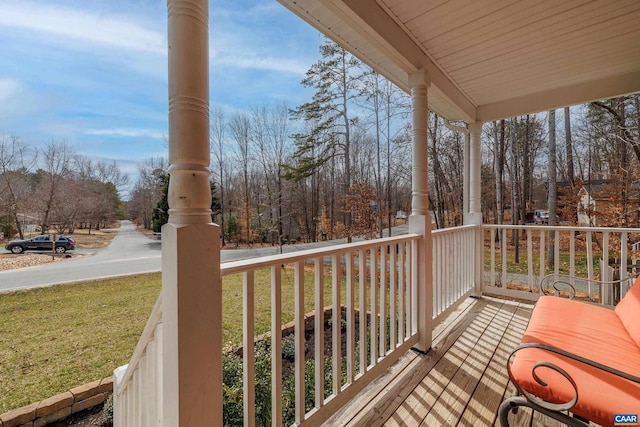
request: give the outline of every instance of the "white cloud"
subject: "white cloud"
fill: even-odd
[[[125,128],[110,128],[106,129],[89,129],[83,132],[89,135],[97,135],[119,137],[148,137],[156,139],[162,139],[166,137],[166,134],[155,130],[147,129]]]
[[[284,58],[279,58],[268,56],[260,56],[252,52],[245,50],[244,53],[221,52],[211,51],[210,53],[213,67],[220,66],[228,66],[247,69],[282,72],[304,75],[309,67],[307,62]]]
[[[22,90],[21,85],[19,81],[15,79],[5,78],[0,78],[0,105],[4,105],[13,98],[17,96]]]
[[[0,2],[0,26],[14,27],[51,35],[61,36],[85,43],[139,51],[145,51],[166,54],[166,38],[163,33],[147,29],[127,18],[87,12],[82,10],[50,5],[44,3],[21,2]]]

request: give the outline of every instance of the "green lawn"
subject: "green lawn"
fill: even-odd
[[[161,273],[155,273],[24,291],[0,295],[0,413],[44,399],[86,383],[110,376],[115,368],[128,362],[161,288]],[[226,276],[223,283],[224,323],[224,342],[228,345],[239,344],[242,338],[242,275]],[[270,270],[258,270],[255,275],[255,299],[256,335],[270,331]],[[282,271],[282,312],[283,323],[293,320],[293,270],[285,267]],[[313,311],[313,273],[308,270],[305,274],[305,312]],[[331,285],[327,270],[325,277],[325,305],[330,305]],[[344,281],[341,300],[345,302]]]
[[[127,363],[160,290],[160,273],[59,286],[0,295],[0,413],[44,399],[86,383],[110,376],[114,368]]]
[[[528,258],[526,249],[520,251],[518,264],[515,261],[515,254],[512,247],[508,249],[507,256],[507,272],[511,274],[528,274]],[[578,277],[588,277],[588,266],[586,254],[576,251],[575,260],[575,275]],[[562,274],[570,274],[570,255],[567,250],[559,252],[559,272]],[[532,265],[534,275],[538,275],[540,271],[540,253],[535,251],[532,255]],[[484,269],[486,272],[490,271],[491,255],[490,250],[485,249],[484,258]],[[495,271],[498,273],[502,271],[501,253],[496,249],[495,258]],[[599,274],[600,269],[599,264],[599,259],[600,255],[594,255],[593,267],[596,274]],[[554,273],[554,269],[549,269],[546,264],[545,267],[545,275]],[[549,261],[545,258],[545,263]]]

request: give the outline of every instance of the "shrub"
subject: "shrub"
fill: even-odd
[[[230,427],[243,426],[243,367],[242,358],[234,353],[226,353],[223,357],[223,413],[224,425]],[[264,343],[257,343],[255,349],[255,399],[256,425],[267,427],[271,422],[271,359],[268,345]]]
[[[283,425],[291,425],[295,423],[295,376],[291,374],[284,383],[282,392],[283,396],[282,400],[283,414]],[[315,360],[306,360],[305,365],[305,412],[311,410],[315,404]],[[325,398],[331,395],[332,391],[332,362],[330,357],[325,357],[324,362],[324,392]]]
[[[101,414],[100,427],[113,427],[113,395],[110,395],[105,402],[102,410]]]
[[[282,338],[282,358],[289,360],[295,360],[295,337],[292,333]]]

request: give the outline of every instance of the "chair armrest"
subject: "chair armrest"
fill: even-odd
[[[540,367],[545,367],[554,370],[565,378],[572,386],[575,392],[575,396],[570,401],[556,404],[548,402],[537,396],[522,389],[518,381],[513,375],[511,368],[511,360],[517,352],[529,348],[533,348],[551,352],[579,362],[585,365],[590,366],[607,373],[627,380],[635,383],[640,384],[640,377],[638,377],[600,363],[546,344],[536,343],[531,342],[522,344],[514,349],[507,360],[507,370],[510,379],[520,394],[531,402],[551,411],[563,411],[570,410],[577,403],[578,395],[578,386],[572,377],[562,368],[552,363],[543,361],[535,363],[532,369],[532,376],[537,383],[544,387],[549,386],[535,371]]]
[[[540,293],[544,295],[558,296],[562,290],[567,290],[569,294],[569,299],[574,299],[576,291],[575,283],[581,283],[586,285],[590,284],[594,284],[602,289],[602,285],[609,285],[632,284],[636,277],[632,276],[624,279],[611,281],[604,281],[598,280],[559,274],[551,274],[544,277],[540,282]]]

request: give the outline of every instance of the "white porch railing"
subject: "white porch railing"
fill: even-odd
[[[378,376],[417,341],[415,285],[411,280],[420,235],[412,234],[275,256],[227,263],[221,266],[222,277],[240,273],[243,277],[244,318],[243,345],[243,382],[244,426],[255,426],[254,353],[254,331],[255,273],[262,269],[270,269],[271,307],[271,341],[270,345],[272,365],[271,408],[272,426],[281,426],[283,422],[282,403],[282,323],[283,269],[293,270],[295,363],[295,423],[299,425],[317,425],[328,418],[374,378]],[[309,396],[305,396],[305,336],[312,336],[314,341],[315,377],[313,397],[314,407],[309,410],[304,406]],[[331,354],[332,384],[330,392],[324,390],[325,328],[325,306],[331,306]],[[307,287],[312,291],[314,320],[311,334],[305,332],[305,297]],[[346,348],[342,348],[343,335],[346,335]],[[341,370],[345,359],[346,372]],[[346,319],[340,317],[344,311]]]
[[[435,230],[432,232],[433,268],[433,315],[434,323],[438,323],[445,317],[461,302],[474,291],[474,281],[477,225],[467,225],[459,227]]]
[[[576,278],[569,281],[580,294],[594,301],[609,305],[613,304],[626,293],[631,283],[627,281],[619,285],[612,284],[598,285],[598,281],[610,281],[635,277],[640,271],[640,254],[633,247],[634,242],[640,241],[640,229],[633,228],[577,227],[558,226],[510,225],[497,225],[483,224],[485,263],[483,293],[533,300],[539,298],[539,284],[544,277],[550,274],[557,276],[566,275]],[[550,256],[553,260],[552,267],[547,266]]]
[[[255,388],[255,350],[256,300],[263,294],[255,295],[259,278],[268,276],[270,315],[269,349],[271,354],[271,425],[280,427],[283,423],[282,301],[284,293],[293,292],[295,358],[293,373],[295,377],[295,423],[299,425],[318,425],[327,419],[417,342],[417,285],[412,280],[421,237],[419,233],[221,264],[222,286],[227,286],[224,277],[242,274],[243,340],[242,345],[244,426],[254,426],[256,422]],[[129,365],[119,368],[115,376],[115,426],[162,425],[162,393],[161,350],[162,328],[161,301],[158,300]],[[473,292],[477,225],[433,231],[433,318],[436,323]],[[310,398],[305,380],[305,342],[313,338],[315,366],[313,394]],[[330,357],[332,383],[329,391],[325,390],[324,379],[325,357]],[[330,324],[328,351],[325,355],[325,325]],[[282,280],[292,273],[293,284]],[[312,409],[304,406],[310,399],[313,403]],[[307,318],[313,313],[313,321]]]
[[[161,296],[159,297],[154,307],[132,356],[129,364],[118,368],[114,372],[114,426],[163,426],[162,415],[162,306]]]

